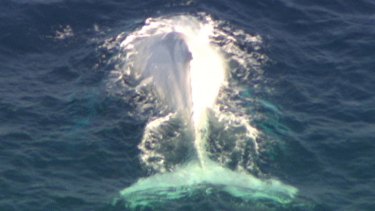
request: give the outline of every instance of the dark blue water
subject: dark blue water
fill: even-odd
[[[141,26],[146,18],[182,14],[194,14],[202,12],[254,35],[260,35],[263,39],[262,49],[269,59],[263,67],[262,88],[252,93],[256,106],[255,111],[266,118],[259,118],[253,122],[259,130],[284,144],[276,144],[260,166],[263,172],[277,178],[300,189],[295,203],[283,206],[270,205],[266,202],[256,202],[256,206],[224,194],[211,196],[200,194],[184,199],[167,203],[156,209],[167,210],[375,210],[375,73],[375,2],[370,0],[345,1],[337,0],[324,1],[270,0],[248,1],[211,0],[203,1],[151,0],[147,1],[113,0],[104,1],[84,0],[1,0],[0,8],[0,210],[126,210],[122,203],[112,203],[119,191],[149,173],[140,165],[138,145],[142,137],[146,121],[135,116],[132,102],[128,102],[107,92],[106,81],[114,64],[108,60],[117,52],[101,48],[105,41],[115,37],[122,32],[128,33]]]

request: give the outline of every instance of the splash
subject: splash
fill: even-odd
[[[223,162],[214,161],[211,157],[207,147],[208,141],[212,137],[213,119],[217,119],[215,124],[223,126],[223,131],[232,131],[227,128],[240,128],[238,134],[244,134],[239,139],[248,141],[254,154],[258,153],[259,147],[256,140],[259,132],[251,126],[246,115],[241,114],[241,108],[229,109],[229,104],[219,104],[227,98],[221,94],[228,85],[227,62],[217,44],[223,42],[219,39],[213,40],[212,37],[221,38],[225,41],[221,45],[227,56],[231,56],[244,68],[254,57],[249,56],[236,47],[234,36],[217,29],[217,24],[208,16],[201,18],[190,16],[177,16],[165,18],[153,18],[147,19],[143,27],[130,34],[122,41],[121,46],[125,53],[123,57],[124,64],[117,73],[119,81],[132,79],[136,85],[134,89],[138,93],[154,92],[158,99],[151,102],[146,100],[139,103],[143,106],[152,103],[158,107],[160,112],[147,124],[142,141],[139,146],[141,153],[140,157],[143,164],[157,173],[147,178],[141,178],[135,184],[121,191],[121,195],[130,207],[147,206],[164,201],[187,197],[200,190],[211,189],[217,189],[244,200],[270,200],[282,204],[291,202],[297,193],[297,189],[291,186],[286,185],[275,179],[261,180],[250,174],[243,168],[231,170],[223,166]],[[257,38],[245,36],[244,40],[256,42]],[[240,151],[245,149],[240,149],[243,144],[238,146],[236,150]],[[243,75],[240,68],[237,73]],[[234,143],[243,143],[235,139]],[[171,34],[174,38],[170,39]]]

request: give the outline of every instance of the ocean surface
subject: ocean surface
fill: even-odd
[[[371,0],[312,0],[143,0],[1,0],[0,8],[0,210],[254,210],[367,210],[375,210],[375,3]],[[175,158],[158,166],[141,159],[148,153],[142,146],[150,119],[164,112],[156,102],[145,100],[129,88],[119,86],[116,76],[123,66],[124,55],[121,42],[147,24],[147,19],[156,22],[178,16],[195,17],[200,21],[210,22],[221,35],[212,40],[217,49],[222,49],[228,69],[230,84],[226,88],[227,97],[221,98],[223,107],[232,107],[234,117],[240,109],[247,123],[222,134],[219,128],[206,143],[210,159],[233,171],[239,169],[260,179],[275,179],[298,190],[295,196],[283,204],[265,195],[251,200],[214,187],[203,189],[174,198],[162,199],[158,202],[132,204],[120,192],[136,183],[140,179],[164,172],[173,172],[183,161]],[[254,150],[256,145],[239,145],[238,149],[229,145],[245,138],[240,129],[248,124],[258,131],[259,152]],[[167,159],[166,153],[184,153],[168,147],[162,154]],[[169,193],[176,191],[178,187],[169,189]],[[218,173],[217,177],[227,177]]]

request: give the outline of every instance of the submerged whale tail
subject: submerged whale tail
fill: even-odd
[[[216,191],[219,192],[224,191],[235,197],[240,198],[245,201],[267,200],[283,204],[290,203],[296,194],[298,190],[291,186],[286,185],[276,180],[267,180],[263,181],[255,177],[244,172],[235,172],[221,166],[211,161],[206,163],[206,168],[202,168],[200,164],[196,162],[191,162],[183,166],[178,167],[175,171],[163,174],[159,174],[146,178],[141,179],[130,187],[121,191],[121,196],[126,200],[127,204],[130,208],[135,208],[141,206],[151,206],[171,200],[181,199],[193,195],[194,193],[203,192],[209,194]]]

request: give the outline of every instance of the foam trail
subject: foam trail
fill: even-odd
[[[193,119],[195,131],[195,147],[197,151],[198,158],[203,168],[207,168],[206,163],[208,159],[206,154],[205,143],[206,136],[208,135],[207,126],[208,119],[207,110],[213,107],[215,103],[221,87],[225,80],[225,66],[219,53],[210,44],[209,38],[213,33],[213,27],[210,25],[204,25],[197,31],[187,31],[187,41],[189,49],[193,55],[193,58],[191,62],[191,82],[193,106]]]
[[[281,203],[289,203],[297,193],[297,189],[273,179],[267,180],[261,180],[245,172],[238,172],[230,170],[209,159],[205,145],[210,134],[209,127],[209,110],[214,111],[216,100],[221,88],[226,82],[226,66],[224,60],[217,49],[210,44],[210,38],[214,33],[214,26],[209,23],[203,23],[190,16],[179,16],[165,19],[149,19],[143,28],[128,36],[122,44],[123,48],[130,52],[128,59],[132,59],[132,67],[142,80],[146,83],[151,83],[156,90],[158,97],[169,106],[182,121],[186,122],[185,126],[193,135],[192,144],[196,154],[190,161],[180,164],[170,172],[156,174],[150,177],[140,179],[133,185],[123,190],[121,194],[132,207],[145,206],[165,200],[183,198],[197,191],[212,188],[227,192],[233,196],[248,200],[266,199]],[[167,117],[160,121],[151,121],[152,126],[145,127],[154,129],[158,127],[157,122],[166,122],[171,118]],[[143,143],[149,138],[147,133],[150,129],[145,132]],[[146,143],[141,150],[147,150]]]

